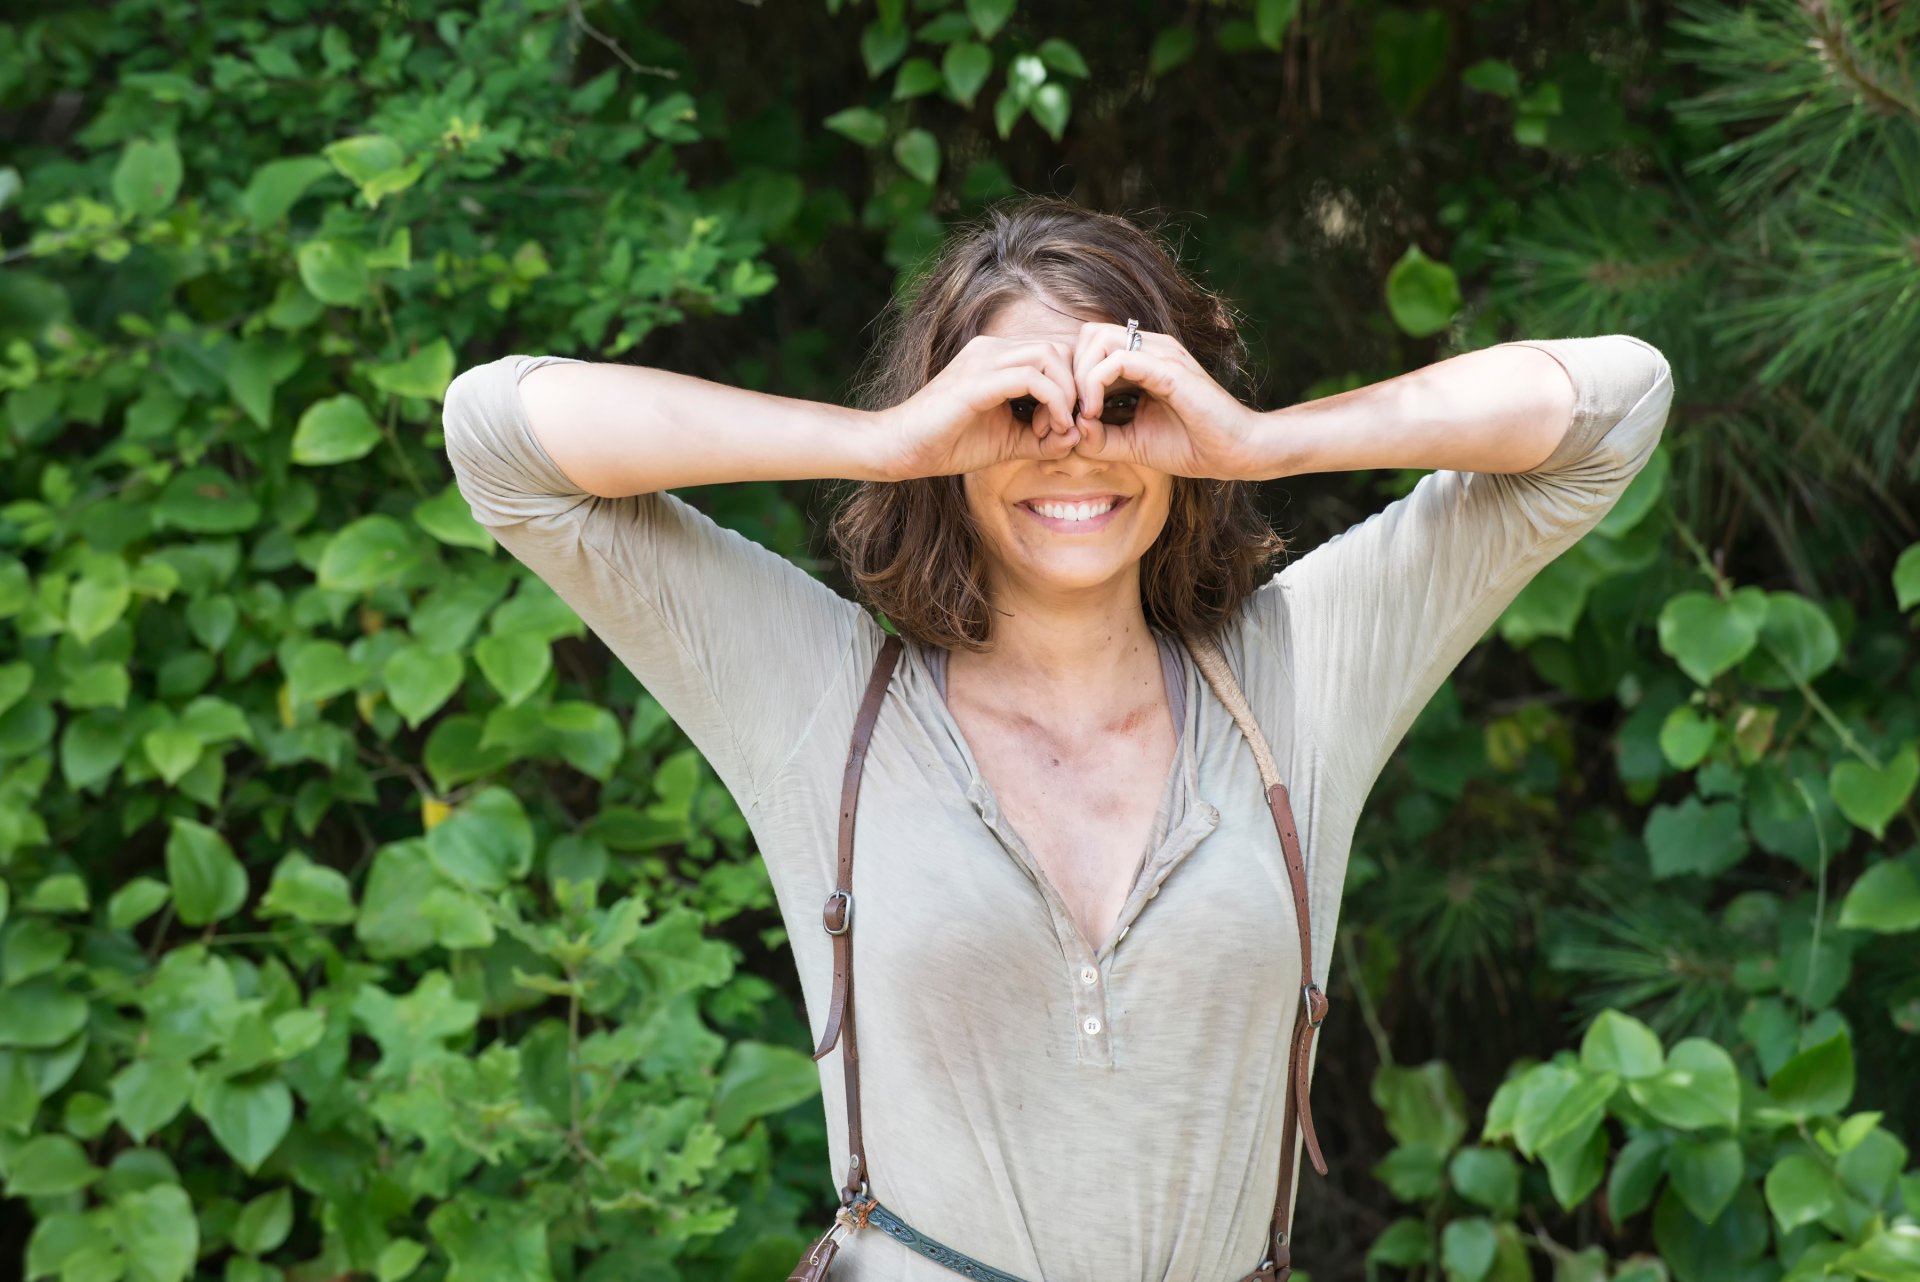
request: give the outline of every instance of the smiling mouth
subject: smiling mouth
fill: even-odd
[[[1130,501],[1128,496],[1106,495],[1071,501],[1067,500],[1035,499],[1022,501],[1015,505],[1026,510],[1051,528],[1066,530],[1091,530],[1105,524],[1113,513]]]

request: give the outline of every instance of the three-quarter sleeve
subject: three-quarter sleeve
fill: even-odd
[[[1288,664],[1302,716],[1334,773],[1359,792],[1347,799],[1357,806],[1419,712],[1458,663],[1534,575],[1598,524],[1647,461],[1661,437],[1673,395],[1670,365],[1658,349],[1633,335],[1516,341],[1555,356],[1572,380],[1576,403],[1570,427],[1549,457],[1531,471],[1495,474],[1440,469],[1421,478],[1412,491],[1287,565],[1253,596],[1246,621]]]
[[[809,720],[849,669],[856,631],[873,625],[860,608],[791,562],[666,492],[611,498],[584,492],[557,467],[531,430],[518,387],[520,378],[539,365],[573,358],[514,354],[465,370],[448,386],[443,415],[446,453],[473,516],[506,549],[554,589],[682,728],[744,808],[749,808],[803,737]]]

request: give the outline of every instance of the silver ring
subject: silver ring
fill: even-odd
[[[1128,337],[1128,351],[1138,351],[1141,347],[1141,338],[1137,319],[1129,318],[1126,325]]]

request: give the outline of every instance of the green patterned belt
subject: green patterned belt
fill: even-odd
[[[921,1255],[940,1264],[964,1277],[982,1282],[1025,1282],[1018,1276],[996,1269],[942,1244],[913,1229],[875,1200],[867,1222]]]

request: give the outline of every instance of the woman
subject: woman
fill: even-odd
[[[1024,1280],[1232,1282],[1268,1259],[1288,1096],[1287,1045],[1305,980],[1325,980],[1354,820],[1380,769],[1428,698],[1527,581],[1598,522],[1651,454],[1673,395],[1667,361],[1628,335],[1504,343],[1338,395],[1262,413],[1236,397],[1241,347],[1227,309],[1139,226],[1055,199],[1028,197],[1001,205],[948,242],[891,335],[859,409],[781,398],[650,368],[513,355],[463,372],[446,394],[446,447],[473,515],[576,610],[688,733],[748,817],[778,895],[816,1036],[826,1028],[833,956],[820,907],[833,887],[840,784],[857,708],[886,633],[864,608],[665,491],[721,481],[845,478],[861,483],[833,529],[852,581],[906,642],[872,732],[858,810],[858,1081],[872,1196],[924,1237]],[[1434,468],[1402,499],[1271,573],[1276,541],[1252,508],[1249,483],[1313,471]],[[1309,868],[1313,975],[1303,977],[1292,890],[1249,742],[1197,670],[1182,635],[1216,640],[1278,761]],[[858,1230],[842,1242],[834,1279],[940,1282],[955,1271],[886,1233]],[[835,1174],[849,1170],[841,1064],[820,1061]]]

